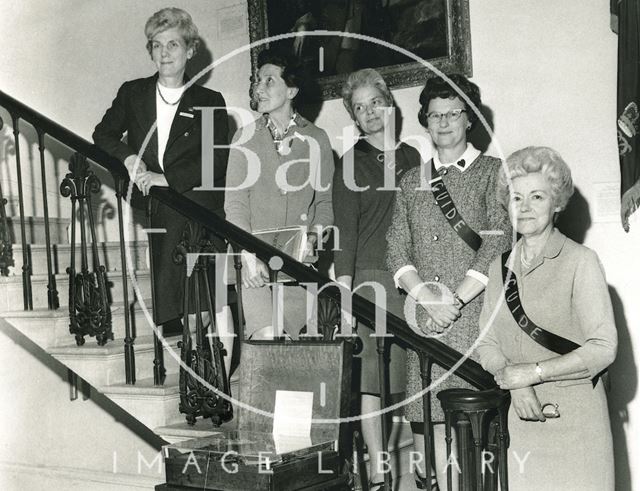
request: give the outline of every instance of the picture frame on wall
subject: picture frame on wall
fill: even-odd
[[[309,31],[327,31],[358,34],[378,39],[411,52],[445,73],[459,73],[472,76],[472,66],[468,0],[248,0],[249,35],[252,43],[273,36],[292,33],[302,34],[256,46],[251,50],[252,72],[256,73],[257,54],[264,49],[274,47],[290,53],[298,58],[307,73],[318,81],[320,97],[325,100],[340,97],[341,86],[349,73],[362,68],[374,68],[380,72],[391,89],[422,85],[434,72],[412,58],[386,45],[344,35],[302,35]]]

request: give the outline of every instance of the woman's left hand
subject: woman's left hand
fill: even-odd
[[[307,239],[304,250],[302,262],[306,264],[311,264],[317,262],[318,256],[316,250],[316,235],[310,235]]]
[[[169,185],[164,174],[157,173],[149,171],[139,173],[136,180],[136,184],[144,196],[146,196],[149,194],[151,187],[155,186],[162,187],[168,187]]]
[[[531,363],[525,363],[507,366],[497,372],[494,378],[501,389],[508,390],[518,389],[528,387],[537,384],[539,381],[535,368],[535,364]]]

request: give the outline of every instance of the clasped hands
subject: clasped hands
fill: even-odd
[[[416,299],[418,303],[426,312],[428,317],[424,325],[419,327],[424,334],[442,333],[456,321],[461,315],[461,307],[454,302],[448,304],[445,299],[438,297],[427,288],[423,287],[419,292]]]
[[[169,185],[164,175],[164,174],[153,172],[148,170],[145,162],[136,155],[131,155],[125,159],[124,164],[129,174],[130,179],[135,183],[145,197],[149,194],[151,187],[155,186],[162,187],[168,187]],[[138,161],[138,165],[136,167],[136,161]]]

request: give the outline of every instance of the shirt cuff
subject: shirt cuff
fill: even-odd
[[[469,269],[466,273],[466,275],[471,277],[475,279],[480,282],[486,287],[488,283],[488,277],[485,275],[475,270],[471,269]]]
[[[417,269],[412,265],[406,265],[404,266],[403,266],[397,270],[393,277],[396,288],[404,288],[400,285],[399,281],[400,277],[406,273],[406,272],[413,271],[417,273]]]

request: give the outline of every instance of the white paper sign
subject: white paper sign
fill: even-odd
[[[618,182],[598,182],[594,184],[595,194],[593,222],[620,222],[620,187]]]
[[[310,437],[313,405],[313,392],[291,391],[277,390],[276,394],[274,415],[273,436],[277,453],[284,453],[307,447],[311,445],[311,441]]]

